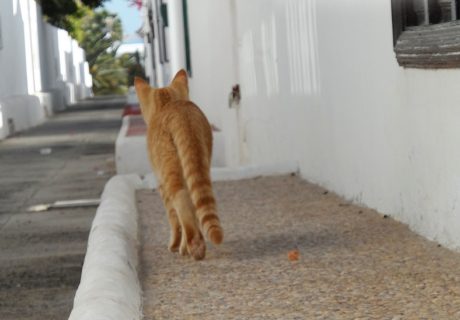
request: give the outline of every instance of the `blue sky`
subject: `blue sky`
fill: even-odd
[[[135,7],[130,7],[128,0],[108,0],[104,3],[104,7],[110,12],[117,13],[121,19],[122,22],[125,39],[124,43],[133,43],[142,42],[142,39],[135,33],[140,27],[142,22],[139,10]]]

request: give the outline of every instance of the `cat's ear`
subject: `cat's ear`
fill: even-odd
[[[178,71],[172,81],[173,85],[174,83],[183,85],[188,88],[188,83],[187,72],[183,69],[182,69]]]
[[[134,79],[134,85],[137,93],[139,96],[139,92],[140,93],[146,89],[150,88],[149,84],[143,79],[139,77],[136,76]]]
[[[143,79],[139,77],[135,77],[134,80],[134,84],[137,95],[139,100],[141,104],[145,103],[149,95],[150,90],[151,88],[149,84]]]
[[[188,86],[188,82],[187,73],[184,69],[180,69],[176,74],[171,83],[171,86],[179,90],[183,96],[182,98],[187,98],[188,100],[188,93],[189,91]]]
[[[135,76],[134,80],[134,84],[135,88],[140,104],[142,114],[146,122],[147,122],[150,117],[151,109],[149,106],[150,101],[149,96],[152,88],[150,86],[146,81],[141,78]]]

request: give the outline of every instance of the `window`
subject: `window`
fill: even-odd
[[[186,67],[188,74],[189,77],[193,76],[192,75],[191,59],[190,42],[189,28],[188,21],[188,9],[187,4],[188,6],[187,0],[182,0],[183,8],[183,13],[184,33],[185,49],[186,63]]]
[[[400,65],[404,67],[415,68],[460,68],[460,19],[460,0],[392,0],[393,35],[394,39],[394,48],[397,60]]]
[[[168,21],[167,4],[163,3],[163,0],[158,0],[156,4],[157,4],[158,19],[158,32],[160,52],[159,59],[160,57],[160,63],[164,64],[169,62],[169,60],[167,48],[165,28],[169,27],[168,26]]]

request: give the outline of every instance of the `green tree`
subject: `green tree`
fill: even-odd
[[[121,21],[116,15],[104,10],[96,10],[85,16],[81,21],[81,26],[82,34],[80,44],[86,53],[86,58],[89,64],[91,73],[93,77],[93,90],[95,94],[105,94],[114,93],[121,94],[127,92],[127,72],[123,63],[116,55],[118,48],[121,43],[123,34]]]
[[[84,12],[82,12],[81,8],[84,7],[92,9],[96,8],[102,5],[105,0],[38,0],[38,1],[42,8],[42,10],[46,20],[50,23],[60,28],[64,29],[68,31],[72,34],[75,30],[75,24],[71,21],[77,17],[81,17]]]
[[[125,94],[127,91],[128,80],[127,71],[123,65],[121,59],[115,57],[113,52],[107,52],[98,56],[94,64],[89,68],[93,78],[93,90],[96,95],[117,94]]]
[[[89,64],[91,65],[95,63],[98,56],[104,53],[110,52],[115,53],[121,43],[123,35],[121,20],[114,14],[110,13],[106,10],[97,10],[89,14],[82,20],[81,27],[83,31],[83,36],[80,42],[80,44],[86,52],[86,57]]]
[[[86,58],[90,67],[90,72],[93,78],[93,91],[96,95],[109,94],[124,94],[127,90],[127,86],[133,84],[133,79],[135,75],[144,76],[144,71],[138,54],[126,54],[118,57],[116,53],[121,43],[123,35],[121,21],[118,16],[103,9],[93,9],[100,6],[105,0],[38,0],[41,4],[46,20],[56,26],[67,30],[73,38],[77,40],[86,53]],[[135,0],[133,4],[142,2]]]

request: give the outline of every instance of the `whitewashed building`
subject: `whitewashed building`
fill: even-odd
[[[51,115],[54,111],[62,109],[67,105],[91,95],[92,82],[84,51],[79,47],[77,42],[70,37],[67,32],[47,24],[43,20],[40,6],[34,0],[1,0],[0,5],[0,140],[13,133],[36,125],[44,121],[47,115]]]
[[[418,233],[454,249],[460,249],[460,40],[459,1],[336,0],[144,0],[144,7],[147,72],[153,85],[164,85],[179,68],[186,68],[190,75],[191,98],[204,110],[211,122],[221,128],[224,136],[225,161],[227,166],[297,163],[301,176],[325,187],[352,201],[375,209],[407,224]]]

